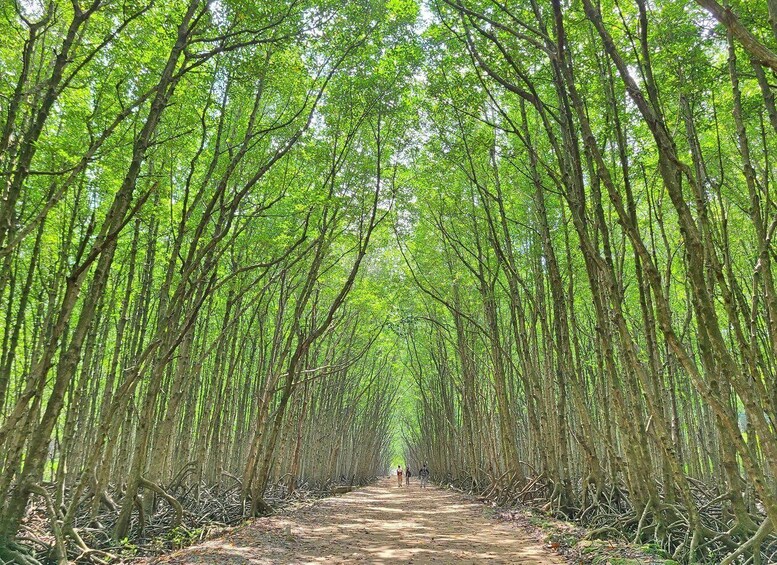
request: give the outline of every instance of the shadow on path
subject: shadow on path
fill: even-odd
[[[286,516],[272,516],[258,519],[230,534],[155,560],[150,563],[181,564],[318,564],[366,563],[379,564],[414,563],[558,565],[566,562],[544,548],[541,543],[515,525],[486,517],[482,505],[457,493],[433,487],[422,490],[417,483],[399,489],[394,480],[383,479],[378,484],[334,498],[325,499]]]

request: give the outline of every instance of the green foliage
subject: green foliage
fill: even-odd
[[[138,546],[133,543],[127,536],[119,540],[119,545],[121,552],[122,556],[132,557],[136,555],[138,551]]]
[[[178,526],[170,530],[167,534],[167,539],[172,545],[173,549],[179,549],[193,544],[202,539],[203,532],[203,528],[196,528],[190,529],[182,526]]]
[[[300,481],[367,480],[393,463],[431,461],[433,475],[476,490],[492,489],[505,504],[526,485],[557,514],[592,521],[607,504],[636,516],[644,540],[657,535],[656,557],[724,549],[707,508],[736,521],[736,543],[743,543],[763,518],[777,519],[774,483],[777,349],[773,193],[777,116],[769,71],[739,38],[732,44],[706,9],[680,0],[656,3],[576,0],[570,3],[424,3],[414,0],[226,0],[208,3],[98,2],[82,13],[73,2],[5,2],[0,11],[0,313],[0,546],[12,539],[25,513],[29,486],[51,481],[69,521],[112,485],[123,485],[116,537],[131,552],[130,530],[141,477],[162,485],[187,469],[184,482],[218,484],[238,476],[242,498],[258,512],[264,488],[276,481],[291,489]],[[738,1],[729,7],[756,41],[775,51],[767,5]],[[200,534],[181,525],[165,541],[181,546]],[[740,488],[743,502],[718,495]]]

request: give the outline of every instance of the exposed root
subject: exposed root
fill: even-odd
[[[62,533],[60,519],[54,506],[53,501],[48,492],[40,485],[34,484],[27,487],[30,492],[43,497],[45,504],[55,542],[55,556],[56,560],[59,565],[66,565],[68,563],[64,537]]]
[[[145,531],[146,520],[145,515],[145,511],[143,506],[143,502],[140,496],[136,495],[133,500],[134,504],[138,511],[138,518],[140,535],[142,536]]]
[[[579,481],[573,492],[573,499],[565,504],[561,485],[542,475],[527,478],[525,484],[517,484],[507,473],[497,478],[482,471],[480,480],[461,478],[453,482],[464,484],[484,484],[483,488],[475,494],[482,500],[508,508],[516,504],[527,504],[554,516],[568,518],[589,529],[585,539],[629,540],[634,545],[650,544],[666,556],[681,562],[722,563],[732,564],[737,563],[777,563],[777,536],[765,516],[754,512],[743,522],[725,510],[729,495],[710,488],[698,481],[690,481],[694,502],[701,522],[692,527],[689,518],[690,512],[678,501],[669,502],[662,497],[663,485],[657,482],[658,498],[636,506],[632,506],[632,496],[625,484],[606,484],[584,508],[574,508],[574,503],[582,499],[586,486],[585,481]],[[759,524],[757,531],[749,524]],[[491,481],[482,480],[487,475]]]
[[[0,546],[0,564],[5,565],[42,565],[41,561],[32,556],[28,549],[14,543],[12,543],[7,546]]]
[[[743,555],[746,555],[751,548],[758,548],[770,533],[771,534],[774,529],[773,525],[770,519],[766,518],[762,523],[754,535],[732,553],[727,556],[722,560],[720,565],[732,565],[736,559]]]
[[[176,490],[185,484],[187,478],[192,474],[197,472],[198,466],[197,461],[191,461],[185,465],[179,471],[174,477],[171,481],[169,486],[170,490]]]
[[[156,493],[169,503],[174,510],[175,516],[173,527],[177,527],[181,525],[183,513],[183,508],[179,501],[160,486],[153,483],[144,478],[140,477],[140,485],[145,488],[150,490]]]

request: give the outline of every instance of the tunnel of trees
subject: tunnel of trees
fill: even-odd
[[[186,0],[7,0],[0,10],[0,560],[28,565],[44,559],[29,522],[34,514],[47,519],[49,560],[108,562],[117,547],[130,546],[153,527],[180,531],[193,515],[224,522],[268,512],[274,496],[287,496],[303,486],[369,482],[397,460],[428,461],[435,481],[488,496],[500,504],[530,503],[606,535],[659,545],[680,562],[769,563],[777,559],[777,296],[775,277],[777,122],[777,1],[658,0],[357,0]]]

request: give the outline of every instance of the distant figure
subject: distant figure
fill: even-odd
[[[398,487],[402,487],[402,481],[403,471],[401,465],[399,465],[397,469],[397,473]]]
[[[406,465],[405,471],[406,483],[409,487],[410,481],[411,473],[410,469],[408,465]]]
[[[428,481],[429,474],[429,470],[425,462],[419,472],[420,484],[421,488],[426,488]]]

